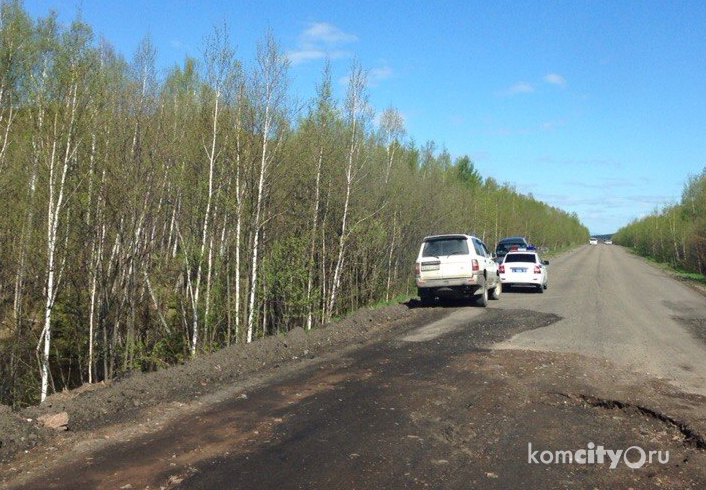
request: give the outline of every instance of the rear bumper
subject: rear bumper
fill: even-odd
[[[484,283],[484,277],[475,275],[471,277],[447,279],[438,279],[422,281],[417,279],[417,284],[419,295],[426,294],[436,296],[464,296],[473,295],[480,291]]]
[[[500,274],[500,280],[502,284],[519,284],[517,285],[526,284],[540,284],[542,279],[541,275],[530,274],[524,273],[518,273],[514,274]]]
[[[417,279],[416,282],[418,288],[443,288],[447,287],[472,286],[481,284],[476,275],[468,277],[445,279],[439,279],[423,280]]]

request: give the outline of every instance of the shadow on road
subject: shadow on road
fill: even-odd
[[[524,294],[537,294],[541,291],[533,285],[526,286],[503,286],[503,294],[509,293]]]

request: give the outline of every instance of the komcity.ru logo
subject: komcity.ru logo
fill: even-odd
[[[654,461],[664,464],[669,462],[669,451],[646,451],[638,446],[632,446],[626,449],[613,450],[604,448],[602,445],[596,446],[593,442],[589,442],[586,449],[570,450],[558,450],[554,451],[544,450],[532,450],[532,443],[528,443],[528,464],[604,464],[609,462],[609,469],[615,469],[622,460],[628,468],[636,469]]]

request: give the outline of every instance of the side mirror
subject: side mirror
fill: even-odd
[[[490,256],[491,259],[496,259],[497,257],[496,253],[491,253]]]
[[[549,261],[547,260],[543,260],[542,263],[544,265],[549,265]]]

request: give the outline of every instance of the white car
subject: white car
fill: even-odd
[[[589,241],[589,245],[598,245],[598,240],[595,238],[590,238]]]
[[[427,236],[421,245],[415,265],[416,286],[423,306],[431,304],[438,298],[447,297],[473,297],[479,306],[487,306],[489,298],[496,300],[500,298],[501,286],[498,274],[498,266],[490,252],[481,240],[473,236],[462,234]]]
[[[612,245],[612,240],[606,240],[604,243],[607,245]]]
[[[508,288],[512,286],[531,286],[537,289],[537,292],[542,293],[547,289],[548,281],[547,265],[549,265],[549,261],[542,261],[536,251],[530,250],[520,250],[510,252],[506,255],[502,263],[499,267],[499,275],[503,288]]]

